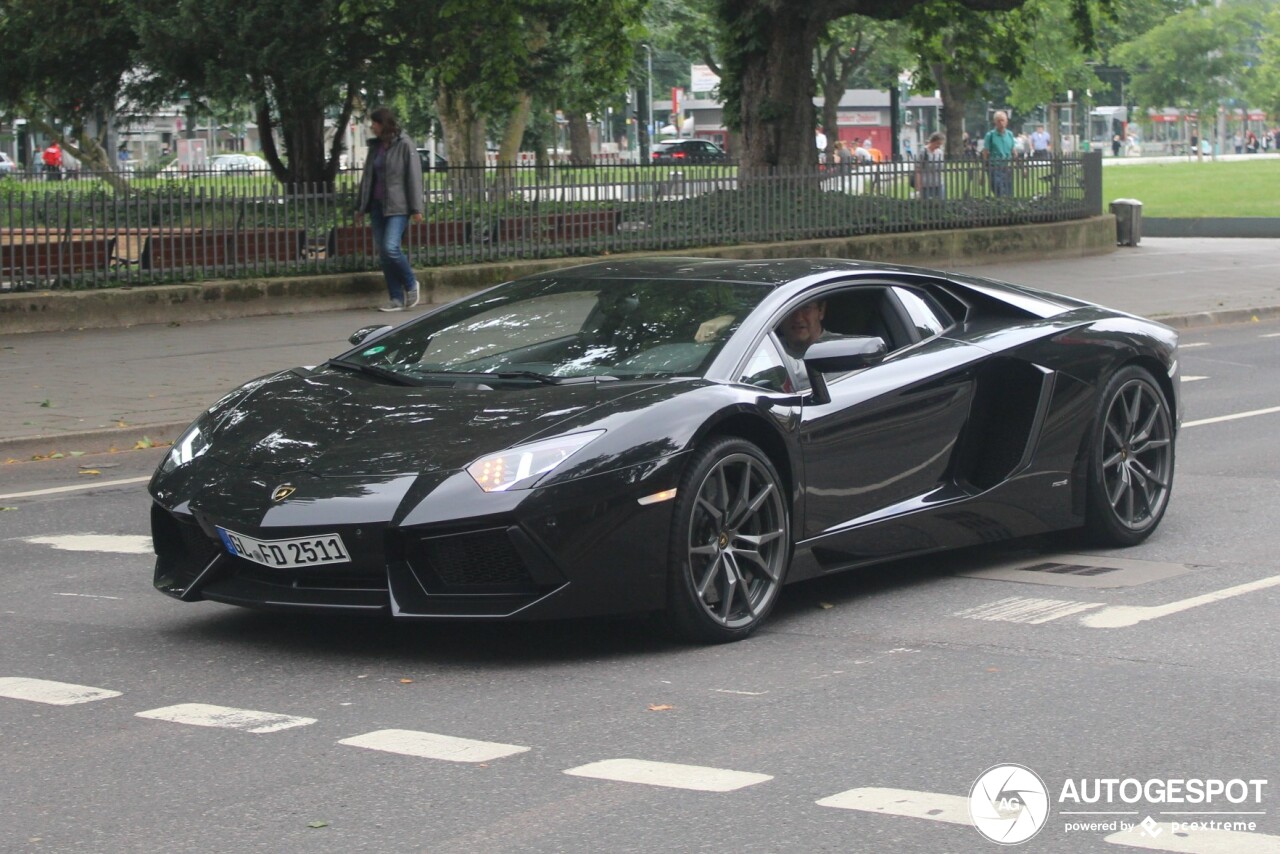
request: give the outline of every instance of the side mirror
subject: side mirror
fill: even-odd
[[[858,370],[877,364],[883,360],[887,352],[887,347],[883,338],[872,336],[850,336],[848,337],[816,342],[806,350],[803,359],[813,392],[813,401],[820,404],[830,402],[830,397],[824,373]]]
[[[372,325],[359,328],[355,332],[351,334],[348,340],[350,344],[355,345],[368,342],[380,337],[394,328],[392,325]]]

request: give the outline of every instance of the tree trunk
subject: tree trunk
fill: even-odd
[[[482,197],[484,193],[485,139],[485,121],[477,113],[471,100],[465,92],[441,85],[436,104],[450,163],[449,176],[450,189],[454,192],[473,197]]]
[[[743,49],[739,57],[741,80],[739,112],[742,141],[739,172],[747,176],[764,174],[780,167],[787,170],[809,170],[814,160],[814,81],[812,61],[820,28],[794,5],[788,4],[778,11],[759,11],[754,45]]]
[[[594,160],[591,149],[590,133],[586,118],[583,114],[572,112],[567,112],[570,149],[570,163],[575,166],[589,166],[593,164]]]
[[[970,94],[970,87],[963,81],[948,76],[946,68],[942,63],[931,63],[930,72],[938,86],[942,104],[942,114],[944,130],[946,134],[945,151],[947,159],[954,160],[962,158],[964,154],[963,123],[965,110]]]

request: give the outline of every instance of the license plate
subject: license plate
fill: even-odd
[[[289,568],[350,562],[350,557],[339,535],[335,533],[308,537],[271,540],[260,540],[219,527],[217,530],[228,552],[233,555],[273,568]]]

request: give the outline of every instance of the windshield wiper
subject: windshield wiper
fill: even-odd
[[[479,371],[465,371],[431,370],[424,373],[434,376],[442,376],[480,380],[493,379],[502,379],[507,380],[526,379],[547,385],[575,384],[616,381],[618,377],[605,375],[560,377],[527,370],[495,371],[491,372]]]
[[[405,386],[418,386],[422,384],[414,379],[387,368],[375,365],[364,364],[341,359],[331,359],[326,362],[327,365],[380,378]]]

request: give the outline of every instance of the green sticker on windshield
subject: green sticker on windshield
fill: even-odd
[[[375,356],[385,351],[386,347],[382,345],[375,346],[368,349],[361,354],[364,356]]]

